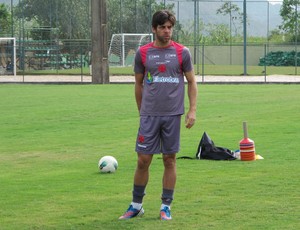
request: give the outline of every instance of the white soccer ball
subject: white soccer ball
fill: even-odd
[[[117,170],[118,166],[118,162],[117,161],[114,157],[110,156],[105,156],[103,157],[99,160],[98,167],[100,171],[100,172],[105,173],[113,173]]]

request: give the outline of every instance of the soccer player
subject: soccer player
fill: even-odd
[[[184,75],[188,84],[189,109],[186,114],[185,121],[186,128],[191,128],[194,124],[196,117],[197,83],[195,77],[190,53],[188,49],[182,45],[171,40],[173,30],[176,20],[175,16],[170,12],[165,10],[155,12],[152,18],[152,31],[155,35],[154,41],[139,48],[136,53],[134,69],[135,75],[135,96],[138,110],[140,114],[140,126],[138,131],[136,143],[137,161],[137,165],[134,177],[133,192],[133,196],[132,201],[128,209],[119,219],[127,219],[143,215],[144,211],[142,204],[145,191],[149,176],[149,168],[154,154],[158,154],[162,153],[163,157],[164,171],[162,181],[162,191],[160,213],[160,220],[172,220],[170,206],[172,202],[176,180],[176,154],[179,150],[180,144],[180,135],[181,117],[184,113],[184,92],[185,88]]]

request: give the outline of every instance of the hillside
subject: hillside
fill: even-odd
[[[248,25],[247,32],[249,36],[267,36],[267,31],[273,30],[279,26],[282,22],[282,21],[279,11],[280,13],[281,4],[270,4],[266,1],[255,2],[247,1],[247,9]],[[202,21],[206,24],[210,23],[212,24],[221,23],[230,24],[230,19],[229,15],[224,16],[216,13],[218,8],[225,2],[217,2],[199,1],[199,16]],[[189,22],[194,20],[194,2],[190,1],[186,2],[180,1],[179,4],[175,5],[177,16],[181,24],[189,23]],[[239,7],[241,12],[243,12],[243,1],[238,2],[232,2]],[[238,25],[237,21],[233,26],[233,30],[235,26],[240,32],[243,26],[241,22]],[[179,17],[178,14],[178,7],[179,9]]]

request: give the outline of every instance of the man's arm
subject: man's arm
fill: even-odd
[[[194,125],[196,118],[196,113],[197,99],[198,89],[195,75],[193,69],[192,71],[186,72],[184,73],[188,83],[188,91],[189,105],[189,109],[186,115],[185,121],[186,127],[186,128],[190,128]]]
[[[143,83],[143,74],[141,73],[135,73],[135,97],[138,109],[139,113],[140,112],[142,99]]]

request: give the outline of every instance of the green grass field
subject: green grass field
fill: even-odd
[[[300,186],[299,173],[300,125],[299,118],[300,105],[299,101],[300,93],[299,85],[199,85],[197,123],[190,131],[182,127],[181,150],[178,156],[194,156],[202,134],[205,130],[217,145],[236,150],[239,146],[239,142],[243,137],[242,122],[247,120],[250,138],[254,140],[257,153],[266,159],[249,162],[235,161],[177,160],[178,178],[172,210],[173,221],[163,222],[158,219],[161,193],[162,161],[158,156],[153,159],[150,178],[144,202],[145,214],[143,218],[121,221],[117,219],[127,208],[131,200],[131,192],[136,159],[134,148],[138,122],[138,114],[134,100],[133,85],[29,85],[7,84],[0,87],[0,230],[34,229],[205,229],[300,229]],[[120,164],[116,174],[100,174],[97,167],[98,160],[105,155],[114,155]]]

